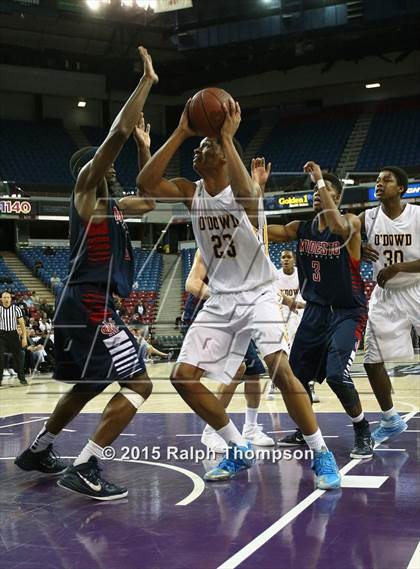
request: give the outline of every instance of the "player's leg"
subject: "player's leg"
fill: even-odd
[[[407,429],[407,425],[397,412],[394,406],[392,395],[392,386],[384,362],[414,357],[411,341],[411,323],[408,318],[408,314],[416,315],[415,306],[409,307],[407,312],[400,312],[399,307],[404,306],[407,301],[407,291],[397,297],[396,291],[385,291],[377,286],[374,290],[369,305],[369,316],[365,336],[364,366],[371,386],[382,412],[380,424],[372,433],[373,441],[378,444],[397,436]],[[419,300],[412,299],[414,304]]]
[[[315,472],[317,487],[321,489],[331,489],[340,487],[341,479],[333,454],[327,448],[312,408],[310,399],[305,388],[292,371],[287,357],[288,345],[284,337],[281,325],[282,321],[275,289],[262,297],[261,301],[255,306],[254,331],[253,337],[268,367],[270,377],[281,392],[289,414],[301,431],[305,440],[309,447],[314,453],[314,458],[312,466]],[[306,311],[311,322],[317,314],[309,315],[307,306]],[[313,372],[308,378],[313,380]],[[315,314],[318,309],[314,307]],[[319,328],[316,334],[319,335]]]
[[[364,313],[359,314],[360,310],[348,309],[335,309],[331,316],[326,371],[327,383],[339,400],[345,411],[349,416],[353,424],[355,440],[354,446],[350,453],[351,458],[371,458],[373,454],[373,443],[370,433],[369,424],[364,415],[359,395],[350,375],[350,371],[355,357],[360,336],[358,330],[360,322],[364,321]]]
[[[290,366],[294,374],[303,385],[312,405],[312,396],[310,386],[310,381],[314,379],[323,380],[325,377],[325,370],[327,350],[327,339],[328,335],[327,316],[328,311],[316,305],[308,304],[303,315],[300,325],[296,330],[291,349],[289,360]],[[306,443],[301,430],[298,427],[295,431],[285,436],[277,441],[278,445],[283,446],[305,446]]]
[[[264,358],[269,370],[270,376],[281,392],[289,414],[301,431],[308,446],[314,453],[314,458],[312,466],[316,476],[316,486],[320,489],[330,489],[339,488],[341,484],[341,478],[333,455],[327,448],[312,408],[311,402],[304,387],[294,375],[291,369],[285,351],[280,351],[269,354]]]
[[[257,446],[273,446],[275,443],[273,439],[263,432],[262,427],[257,423],[258,416],[258,412],[261,400],[261,377],[265,372],[265,368],[261,360],[258,355],[254,341],[250,341],[244,360],[246,367],[244,379],[244,393],[247,405],[245,416],[245,420],[242,433],[245,439],[250,441]]]
[[[246,370],[244,362],[238,369],[230,384],[220,384],[217,390],[217,397],[221,402],[224,408],[227,409],[239,384],[243,381],[244,374]],[[226,452],[228,447],[224,439],[218,434],[216,430],[208,424],[207,424],[203,431],[201,438],[201,443],[205,445],[210,450],[216,453],[222,454]]]
[[[171,376],[171,381],[175,388],[183,399],[204,421],[210,425],[225,442],[229,448],[228,455],[214,468],[205,474],[205,479],[209,481],[220,481],[232,478],[240,471],[250,467],[254,461],[251,446],[245,440],[227,414],[220,400],[200,382],[204,370],[187,363],[176,363]]]
[[[53,412],[28,448],[15,458],[15,464],[24,470],[29,471],[36,470],[48,474],[61,474],[67,468],[68,464],[61,460],[55,453],[53,449],[53,444],[56,437],[80,412],[89,401],[101,392],[106,385],[101,389],[96,386],[82,384],[78,384],[60,398]]]
[[[260,374],[244,375],[244,393],[247,405],[245,416],[245,421],[242,432],[245,439],[251,441],[254,445],[261,446],[275,446],[275,441],[263,431],[262,426],[258,424],[258,415],[261,398],[261,378]]]
[[[102,476],[98,461],[103,458],[107,458],[104,449],[110,446],[114,441],[124,430],[139,409],[152,393],[152,383],[145,371],[120,382],[121,388],[111,399],[106,406],[94,434],[84,447],[72,466],[68,468],[58,482],[59,486],[73,492],[79,493],[98,500],[112,500],[126,497],[128,493],[127,489],[116,485],[106,480]]]

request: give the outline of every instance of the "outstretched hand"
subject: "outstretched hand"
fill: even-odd
[[[266,165],[264,157],[258,157],[252,159],[251,164],[251,176],[254,182],[256,182],[259,186],[263,188],[266,184],[271,172],[271,162]]]
[[[150,124],[145,125],[144,115],[142,112],[140,118],[133,132],[134,138],[139,147],[142,147],[146,149],[150,149],[151,144],[150,131]]]

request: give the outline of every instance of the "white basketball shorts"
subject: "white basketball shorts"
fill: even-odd
[[[186,334],[177,362],[190,364],[204,370],[207,377],[229,384],[232,380],[242,362],[250,341],[253,338],[263,358],[272,353],[282,350],[289,354],[288,345],[284,337],[283,323],[278,301],[277,288],[272,284],[240,293],[216,294],[209,298]]]
[[[388,288],[382,288],[377,285],[374,289],[370,300],[367,326],[365,336],[365,346],[364,363],[376,363],[412,359],[414,355],[411,337],[411,327],[415,327],[417,334],[420,334],[420,283],[418,282],[409,287],[392,289]]]

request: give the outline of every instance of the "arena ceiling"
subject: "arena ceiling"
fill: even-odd
[[[139,64],[135,47],[140,44],[148,46],[162,80],[156,90],[168,94],[178,94],[188,89],[272,70],[287,70],[303,64],[324,63],[325,73],[339,60],[359,60],[368,55],[383,57],[385,53],[398,52],[395,62],[403,59],[412,51],[419,48],[420,3],[409,0],[394,4],[404,8],[398,13],[390,11],[387,17],[381,10],[385,3],[371,0],[365,2],[328,0],[193,0],[193,8],[160,14],[138,8],[122,9],[120,0],[112,0],[109,8],[96,12],[89,10],[83,0],[8,0],[0,2],[0,63],[59,69],[67,69],[106,74],[109,88],[118,89],[132,88],[138,76]],[[333,16],[337,24],[320,27],[312,25],[315,17],[326,21]],[[378,18],[374,18],[373,4],[377,4]],[[386,0],[389,7],[394,0]]]

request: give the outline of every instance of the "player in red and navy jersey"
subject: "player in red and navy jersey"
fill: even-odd
[[[269,239],[275,241],[297,241],[297,263],[301,292],[306,304],[305,310],[294,340],[290,356],[290,364],[294,373],[305,386],[314,379],[321,382],[325,379],[340,401],[347,414],[351,417],[355,432],[355,444],[350,453],[351,458],[370,458],[374,452],[368,422],[364,416],[359,396],[350,375],[350,371],[366,321],[366,303],[360,271],[361,249],[361,224],[359,218],[352,214],[341,215],[338,206],[341,197],[342,187],[340,181],[333,174],[323,174],[319,166],[313,162],[308,162],[304,168],[316,185],[313,204],[316,215],[312,221],[294,221],[284,226],[268,226]]]
[[[151,394],[152,387],[136,340],[117,314],[112,294],[127,298],[132,288],[134,276],[134,260],[130,238],[123,214],[140,215],[154,208],[154,202],[137,197],[125,197],[118,201],[109,196],[108,182],[115,174],[113,164],[126,142],[133,132],[139,149],[139,162],[144,163],[150,156],[150,138],[142,117],[142,109],[151,87],[159,79],[154,71],[151,58],[146,49],[140,47],[139,52],[144,65],[143,77],[114,122],[106,139],[99,148],[88,148],[77,151],[70,160],[70,168],[76,182],[70,205],[70,260],[69,273],[62,293],[58,300],[54,322],[56,368],[55,379],[76,384],[59,401],[55,409],[30,447],[17,457],[15,463],[24,470],[36,470],[51,474],[63,474],[58,481],[59,487],[100,500],[111,500],[126,497],[127,490],[107,481],[101,477],[97,458],[103,458],[103,449],[111,444],[127,426],[138,409]],[[109,401],[94,433],[72,465],[68,466],[54,454],[52,447],[53,440],[71,420],[76,417],[86,404],[116,380],[122,388]]]

